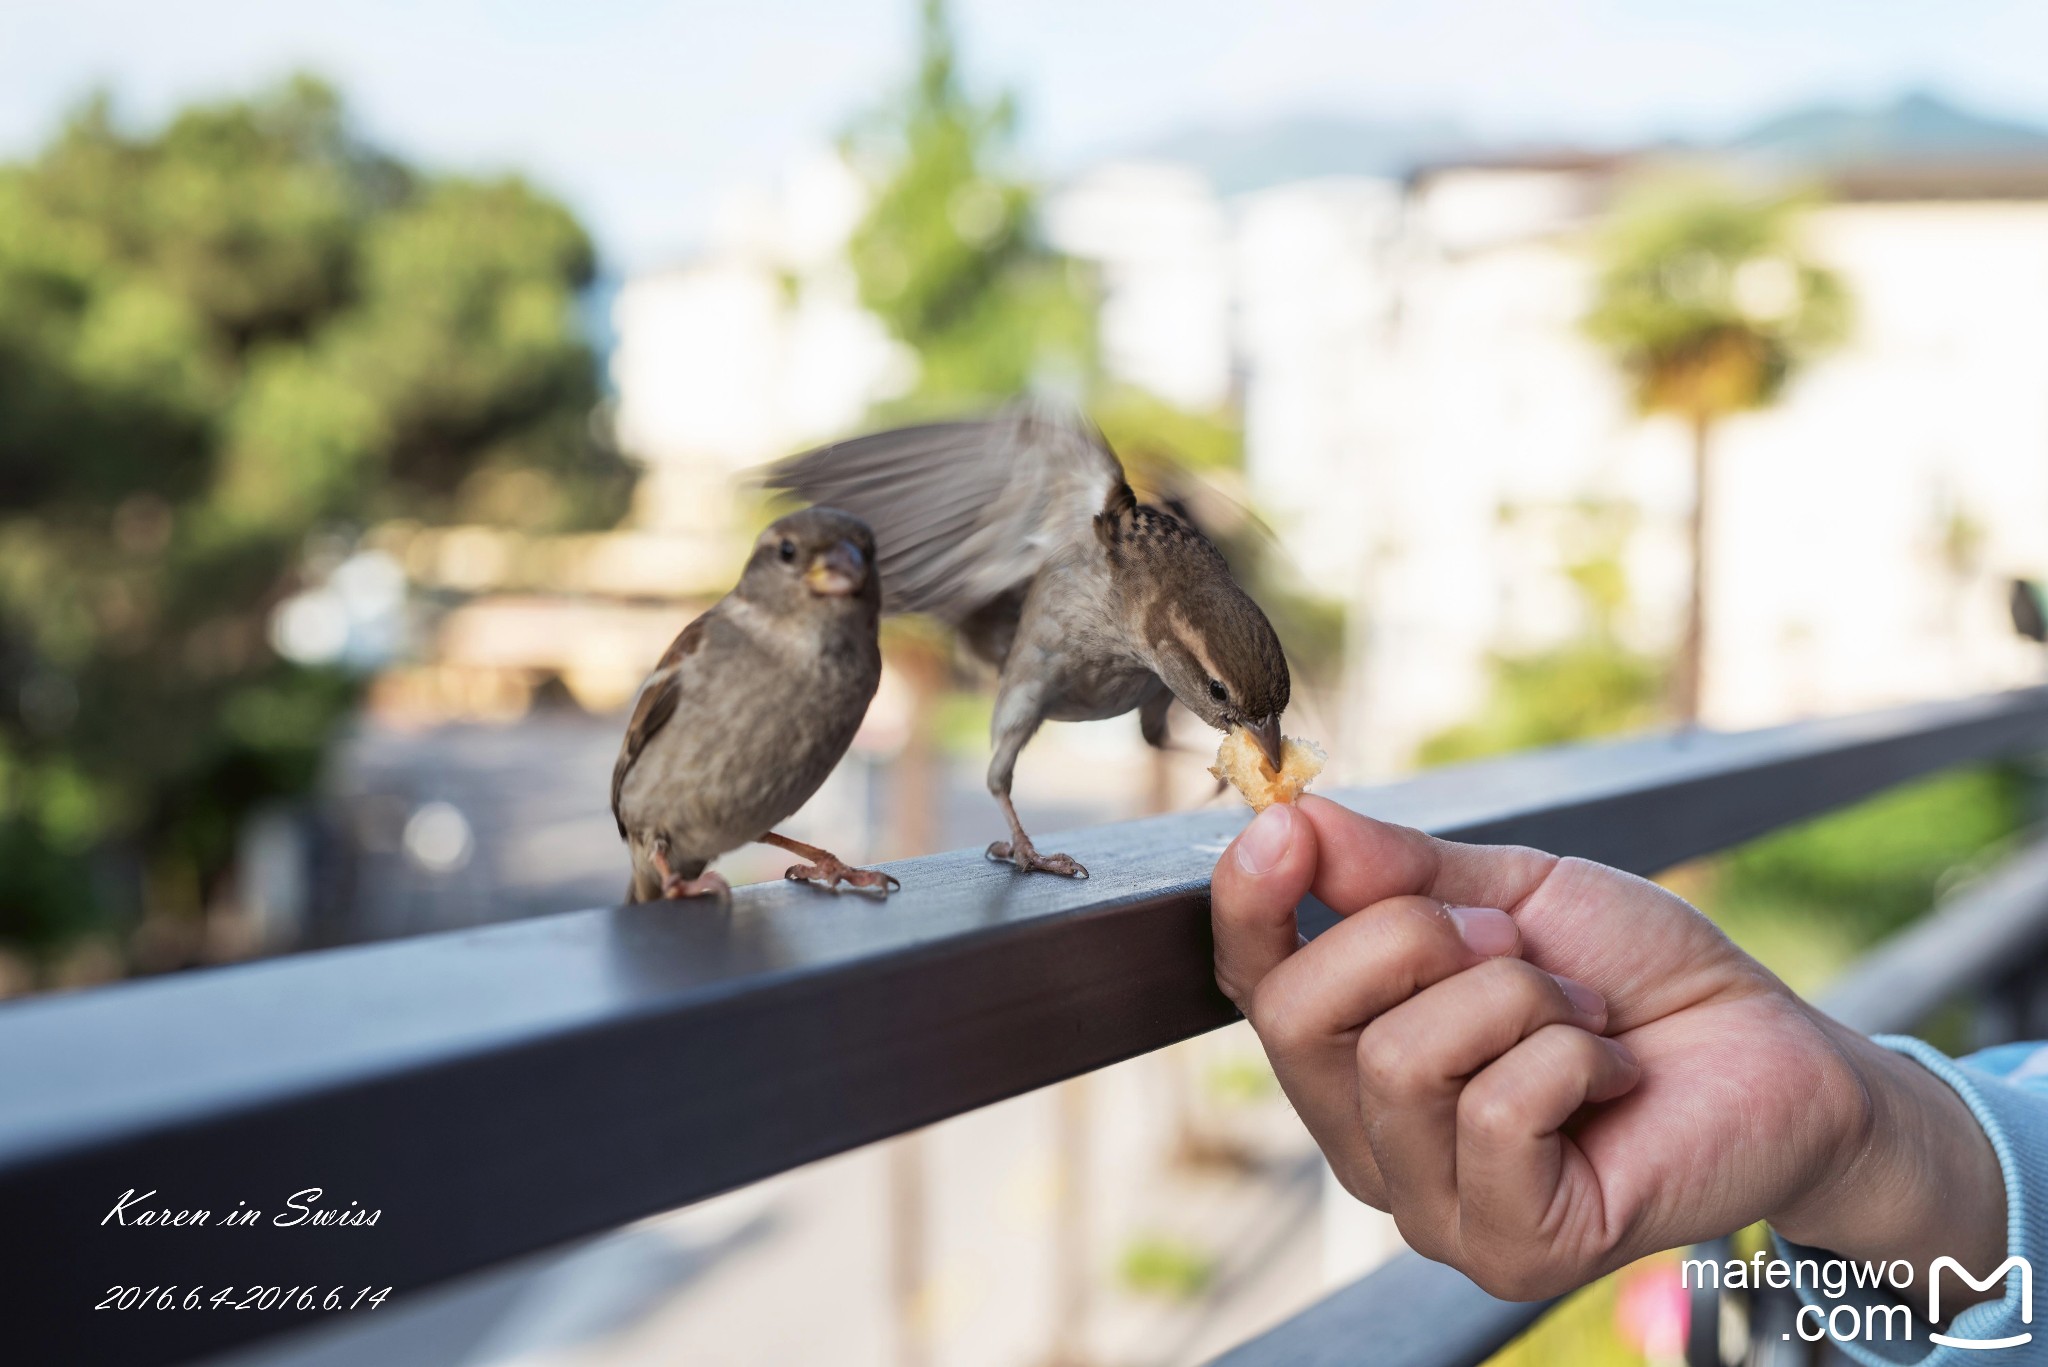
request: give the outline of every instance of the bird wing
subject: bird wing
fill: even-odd
[[[681,698],[681,663],[702,644],[713,608],[687,624],[672,643],[640,690],[615,767],[611,787],[611,805],[622,839],[627,835],[620,809],[623,790],[630,771],[650,741],[674,715]]]
[[[780,463],[769,471],[768,484],[864,518],[875,531],[886,612],[926,612],[954,624],[1031,579],[1058,548],[1088,540],[1094,518],[1124,484],[1124,469],[1095,426],[1076,413],[1034,403],[1017,406],[993,418],[905,427],[828,445]]]

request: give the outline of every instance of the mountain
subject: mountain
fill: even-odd
[[[1136,156],[1184,162],[1206,172],[1220,193],[1230,195],[1306,178],[1338,174],[1399,176],[1421,163],[1476,154],[1485,148],[1454,121],[1430,118],[1375,120],[1327,116],[1302,116],[1237,128],[1200,127],[1183,131],[1136,150]]]
[[[1917,91],[1877,106],[1818,104],[1792,109],[1720,144],[1664,143],[1666,149],[1732,152],[1803,170],[1824,172],[1874,166],[1907,166],[1940,163],[1962,166],[2048,160],[2048,128],[1975,112],[1928,91]],[[1483,141],[1450,118],[1374,119],[1326,115],[1294,117],[1240,127],[1205,126],[1184,130],[1134,150],[1128,155],[1181,162],[1202,170],[1225,196],[1308,178],[1331,175],[1400,176],[1427,163],[1501,156],[1525,149]]]
[[[1882,106],[1863,108],[1821,104],[1794,110],[1769,120],[1726,144],[1729,150],[1804,167],[1836,169],[1862,165],[1937,162],[2005,162],[2048,158],[2048,129],[1992,117],[1961,108],[1930,92],[1913,92]]]

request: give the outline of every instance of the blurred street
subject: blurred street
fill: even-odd
[[[379,939],[619,902],[625,885],[628,859],[605,800],[625,716],[541,711],[515,723],[455,724],[418,729],[363,724],[335,750],[328,812],[346,881],[311,891],[316,934],[325,943]],[[875,862],[892,807],[894,771],[856,753],[787,828],[802,838],[823,841],[854,862]],[[1031,829],[1054,832],[1129,815],[1130,777],[1059,782],[1059,761],[1034,762],[1019,799],[1020,814]],[[943,766],[938,849],[982,846],[1004,834],[1001,817],[982,780],[985,762],[968,756]],[[779,877],[791,857],[758,845],[738,851],[721,865],[735,884]],[[1111,749],[1121,768],[1144,763],[1134,746]],[[1075,753],[1052,742],[1063,758]]]

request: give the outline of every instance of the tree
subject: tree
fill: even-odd
[[[86,104],[33,160],[0,168],[0,940],[40,954],[143,914],[192,922],[223,884],[243,814],[311,782],[325,740],[354,697],[352,680],[280,660],[266,639],[270,609],[292,590],[308,537],[340,535],[387,516],[582,525],[614,519],[630,489],[630,471],[589,436],[598,378],[574,308],[594,269],[591,243],[565,207],[516,179],[481,181],[425,175],[356,138],[335,92],[305,76],[254,97],[188,109],[146,134],[121,128],[104,97]]]
[[[1036,382],[1062,382],[1079,391],[1093,371],[1092,300],[1076,266],[1045,247],[1036,224],[1037,190],[1012,167],[1017,109],[1008,95],[977,101],[960,81],[958,53],[943,0],[922,0],[917,73],[903,93],[854,128],[844,147],[870,188],[871,205],[848,245],[863,303],[917,356],[917,384],[899,409],[933,411],[1006,401]]]
[[[1599,241],[1600,272],[1584,325],[1590,336],[1609,351],[1628,378],[1641,411],[1677,415],[1688,427],[1696,488],[1690,528],[1691,581],[1673,684],[1673,708],[1685,726],[1698,722],[1705,637],[1712,428],[1728,414],[1773,403],[1800,365],[1842,336],[1847,314],[1845,290],[1837,277],[1801,256],[1795,237],[1801,200],[1759,196],[1715,180],[1689,178],[1649,182],[1625,197]]]

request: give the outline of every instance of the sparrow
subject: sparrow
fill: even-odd
[[[1174,700],[1220,732],[1246,727],[1277,769],[1282,760],[1280,718],[1290,699],[1290,675],[1283,649],[1266,615],[1235,581],[1222,555],[1183,512],[1138,501],[1116,454],[1091,422],[1064,409],[1027,402],[991,418],[899,428],[823,446],[770,467],[767,483],[810,501],[848,508],[876,528],[884,611],[926,613],[953,627],[966,648],[998,669],[988,786],[1007,820],[1011,839],[990,844],[986,854],[1022,869],[1086,878],[1087,870],[1069,855],[1039,853],[1019,821],[1010,793],[1017,756],[1045,720],[1099,720],[1137,710],[1146,742],[1166,747],[1168,709]]]
[[[611,808],[632,860],[631,902],[726,893],[730,885],[707,865],[739,845],[762,841],[806,860],[786,870],[787,879],[890,892],[899,884],[887,874],[850,867],[831,853],[773,831],[812,796],[847,750],[878,687],[882,668],[878,634],[881,596],[872,531],[858,517],[827,507],[813,507],[780,519],[759,535],[736,588],[682,630],[640,688],[613,774]]]

